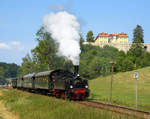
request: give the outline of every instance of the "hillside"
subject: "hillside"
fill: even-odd
[[[114,105],[115,104],[124,105],[132,107],[135,107],[136,104],[135,99],[135,93],[136,85],[134,77],[133,79],[134,72],[138,72],[139,73],[138,84],[138,109],[142,109],[145,110],[150,111],[150,67],[146,67],[148,68],[143,68],[141,69],[128,72],[125,72],[114,74],[113,83],[113,89],[112,96]],[[99,77],[90,81],[89,82],[89,86],[91,90],[91,94],[90,99],[104,101],[109,103],[110,86],[110,82],[111,76],[112,75],[105,77]]]

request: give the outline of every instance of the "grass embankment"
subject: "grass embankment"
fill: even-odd
[[[136,105],[136,101],[135,103],[136,98],[135,94],[136,84],[135,80],[133,77],[134,72],[138,72],[139,73],[138,84],[138,109],[140,109],[150,111],[150,67],[146,67],[148,68],[145,68],[133,71],[120,73],[114,75],[113,82],[113,89],[112,96],[114,105],[115,104],[124,105],[132,107],[135,107]],[[91,90],[91,94],[90,99],[104,101],[109,103],[110,88],[110,84],[111,74],[110,76],[104,77],[99,77],[90,81],[89,82],[89,86]]]
[[[36,94],[33,94],[21,91],[13,90],[9,90],[4,92],[3,91],[3,96],[0,96],[0,101],[4,101],[8,109],[19,116],[19,119],[125,119],[129,118],[132,119],[131,117],[123,116],[119,115],[119,114],[108,111],[87,107],[77,104],[76,103],[50,97]]]

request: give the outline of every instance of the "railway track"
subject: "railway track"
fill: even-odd
[[[136,109],[127,107],[121,106],[110,104],[106,104],[102,102],[92,101],[82,101],[80,102],[76,102],[79,104],[86,106],[97,108],[99,108],[115,112],[127,115],[133,116],[137,118],[146,119],[150,119],[150,112],[143,111]]]

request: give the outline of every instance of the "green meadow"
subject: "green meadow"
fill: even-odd
[[[6,91],[2,91],[2,95],[0,97],[0,101],[3,101],[5,104],[8,110],[12,112],[17,115],[18,115],[19,119],[133,119],[135,118],[124,115],[120,115],[120,114],[104,110],[93,108],[83,106],[76,103],[72,101],[66,101],[61,99],[57,99],[53,97],[45,96],[37,94],[34,94],[16,90],[8,90]]]
[[[136,93],[135,95],[136,87],[136,82],[134,78],[134,72],[138,72],[139,76],[138,81],[138,109],[149,111],[150,111],[150,67],[146,67],[148,68],[143,68],[138,70],[127,72],[125,72],[114,74],[113,81],[112,96],[113,104],[115,104],[127,106],[135,108],[136,106]],[[110,85],[111,75],[104,77],[99,77],[89,81],[89,87],[91,91],[91,95],[90,95],[89,99],[101,101],[103,101],[107,103],[110,103],[109,96],[110,98]]]

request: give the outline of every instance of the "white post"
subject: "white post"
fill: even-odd
[[[138,82],[136,77],[135,81],[136,79],[136,109],[138,104],[138,98],[137,100],[138,94]]]
[[[138,72],[134,72],[134,77],[136,82],[134,83],[136,83],[136,87],[135,91],[136,95],[136,109],[138,105]]]

